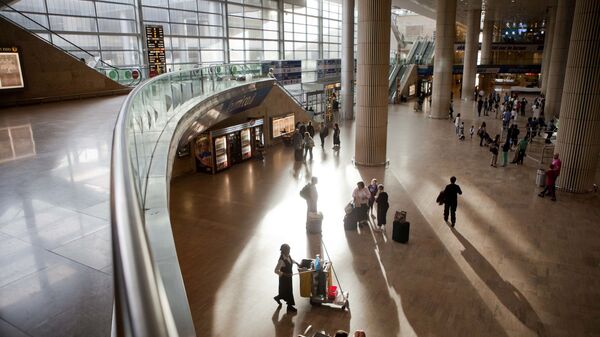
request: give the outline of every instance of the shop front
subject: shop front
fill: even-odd
[[[213,130],[200,134],[196,139],[194,148],[196,165],[196,172],[216,173],[260,154],[264,146],[263,123],[263,119],[256,119],[245,123],[236,125],[221,129]]]

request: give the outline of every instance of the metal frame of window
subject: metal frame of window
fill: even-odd
[[[167,48],[168,66],[174,71],[180,66],[196,64],[198,62],[186,62],[192,53],[197,53],[197,57],[191,58],[201,63],[232,62],[232,53],[241,51],[230,47],[233,40],[243,40],[242,58],[233,60],[241,62],[256,61],[248,58],[249,51],[260,50],[247,46],[250,41],[260,41],[262,57],[268,52],[278,56],[278,59],[302,59],[339,58],[341,54],[341,16],[342,0],[307,0],[305,6],[301,7],[285,0],[205,0],[218,5],[218,10],[202,8],[195,2],[195,10],[180,8],[185,6],[177,6],[173,0],[162,0],[166,6],[151,4],[144,0],[132,0],[128,2],[105,0],[89,0],[84,2],[92,4],[93,11],[90,15],[80,14],[70,14],[49,12],[49,0],[43,0],[41,6],[31,10],[19,9],[19,1],[14,6],[25,14],[43,16],[48,28],[53,30],[58,34],[67,36],[94,37],[97,45],[88,51],[102,58],[122,52],[122,58],[135,62],[135,64],[114,64],[118,66],[147,66],[147,61],[144,26],[148,24],[160,24],[165,26],[165,43]],[[89,31],[70,30],[60,26],[56,31],[52,26],[52,21],[58,17],[91,19],[92,25]],[[130,8],[132,15],[126,18],[116,18],[103,14],[99,16],[98,6],[104,5],[123,6]],[[103,20],[125,21],[132,32],[100,32]],[[128,48],[124,44],[121,49],[114,46],[103,46],[102,36],[124,36],[136,42]],[[263,23],[259,29],[246,26],[246,19],[254,19],[246,15],[246,8],[262,11],[259,20]],[[195,23],[173,22],[172,10],[190,14],[196,17]],[[151,20],[143,14],[145,8],[162,10],[167,14],[163,20]],[[173,38],[197,39],[191,48],[173,48]],[[196,27],[197,33],[193,35],[173,33],[174,25],[186,25]],[[32,32],[56,44],[61,45],[60,39],[44,30],[33,28]],[[201,23],[199,16],[203,14],[214,15],[219,18],[219,24]],[[201,48],[203,39],[221,40],[220,46],[212,48]],[[205,61],[202,56],[202,51],[221,53],[221,57]],[[243,27],[231,26],[230,22],[233,17],[243,17]],[[174,63],[174,53],[188,52],[184,59]],[[260,38],[247,36],[249,30],[263,31]],[[243,10],[241,15],[231,13],[230,6],[240,6]],[[268,10],[277,12],[276,17],[264,18],[263,13]],[[296,27],[303,31],[304,39],[295,39]],[[275,23],[274,29],[265,29],[264,20]],[[232,35],[230,29],[240,29],[243,33],[241,37]],[[278,38],[264,38],[264,32],[275,32]],[[265,51],[265,42],[273,42],[277,45]],[[213,27],[220,31],[215,36],[211,32],[202,31]],[[295,23],[294,15],[304,16],[303,22]],[[332,35],[331,22],[337,22],[335,30]],[[286,22],[286,15],[292,15],[292,22]],[[303,45],[301,50],[296,49],[296,44]],[[309,18],[318,24],[308,24]],[[303,29],[297,25],[304,25]],[[12,11],[0,11],[6,13]]]

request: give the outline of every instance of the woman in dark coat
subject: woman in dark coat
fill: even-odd
[[[333,140],[334,148],[339,148],[340,146],[340,131],[339,127],[337,123],[335,123],[334,127]]]
[[[386,215],[389,208],[388,198],[388,194],[384,190],[384,186],[380,183],[378,187],[379,191],[376,199],[377,207],[377,218],[379,230],[382,230],[382,226],[386,225]]]
[[[292,271],[293,264],[300,265],[290,257],[290,246],[287,244],[282,244],[280,250],[281,254],[274,272],[279,276],[279,294],[273,298],[280,306],[283,299],[287,304],[287,310],[294,312],[298,310],[294,307],[295,303],[293,292],[293,287],[292,283],[293,269]]]

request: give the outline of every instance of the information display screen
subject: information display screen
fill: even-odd
[[[149,67],[149,72],[151,77],[156,75],[161,74],[166,72],[166,57],[165,53],[164,32],[162,26],[146,26],[146,41],[148,57]]]
[[[23,88],[24,84],[19,51],[18,47],[0,47],[0,90],[10,89]]]

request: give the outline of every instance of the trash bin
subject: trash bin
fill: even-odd
[[[545,186],[545,172],[543,169],[539,169],[537,170],[536,181],[536,186],[543,187]]]

